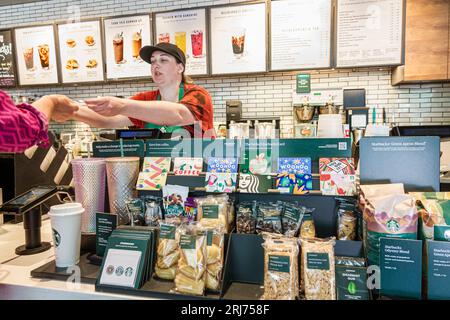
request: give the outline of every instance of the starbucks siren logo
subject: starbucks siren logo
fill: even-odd
[[[392,232],[398,232],[400,230],[400,226],[398,222],[392,219],[393,220],[389,220],[386,224],[387,229]]]
[[[53,238],[55,247],[58,247],[59,246],[61,241],[61,237],[57,230],[53,229],[52,228],[53,234]]]

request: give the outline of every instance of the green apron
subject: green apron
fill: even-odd
[[[182,128],[181,126],[161,126],[146,122],[144,128],[149,129],[159,129],[161,132],[166,133],[171,133],[179,129],[183,129]],[[182,83],[180,84],[179,93],[179,97],[178,101],[181,101],[184,96],[184,84]],[[159,93],[156,100],[159,101],[161,101],[161,97]]]

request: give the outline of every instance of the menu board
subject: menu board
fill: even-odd
[[[54,28],[53,25],[45,25],[43,26],[37,26],[18,28],[14,29],[14,35],[16,47],[16,60],[18,68],[19,85],[31,85],[54,84],[58,84],[58,73],[56,53]]]
[[[15,85],[14,59],[13,55],[12,34],[11,30],[4,30],[0,32],[0,87],[6,87]]]
[[[337,19],[337,51],[336,63],[337,67],[381,66],[382,65],[397,65],[402,64],[403,20],[403,10],[404,0],[338,0]]]
[[[105,46],[106,56],[106,62],[107,78],[112,79],[142,77],[151,77],[151,72],[150,65],[141,59],[139,55],[140,49],[144,46],[151,45],[151,27],[149,15],[139,15],[137,16],[132,16],[104,19]]]
[[[58,24],[59,49],[62,79],[62,83],[74,83],[98,81],[104,81],[104,76],[101,31],[100,21],[98,20],[75,23],[63,24]]]
[[[208,73],[207,62],[207,54],[206,9],[196,9],[194,10],[188,10],[159,13],[155,14],[155,24],[156,42],[167,42],[175,44],[186,54],[186,74],[191,75],[205,75]]]
[[[234,74],[239,73],[262,72],[266,71],[266,16],[265,3],[258,3],[256,4],[211,8],[210,14],[211,44],[212,74]]]
[[[282,1],[271,1],[271,70],[279,70],[325,68],[330,67],[331,38],[331,13],[332,7],[331,0],[318,0],[314,1],[304,0],[282,0]]]

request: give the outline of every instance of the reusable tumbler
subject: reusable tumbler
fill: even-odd
[[[106,159],[106,166],[108,189],[110,212],[119,215],[119,224],[127,224],[129,221],[129,216],[126,207],[126,201],[135,196],[134,188],[138,179],[139,169],[139,157],[118,157],[114,158],[110,158]]]
[[[81,203],[85,211],[82,217],[81,233],[96,233],[96,212],[104,212],[105,196],[106,163],[105,159],[85,158],[71,160],[74,180],[75,194],[75,198],[76,202]]]

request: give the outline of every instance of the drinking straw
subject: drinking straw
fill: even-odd
[[[121,157],[124,157],[123,141],[123,138],[120,138],[120,149]]]

